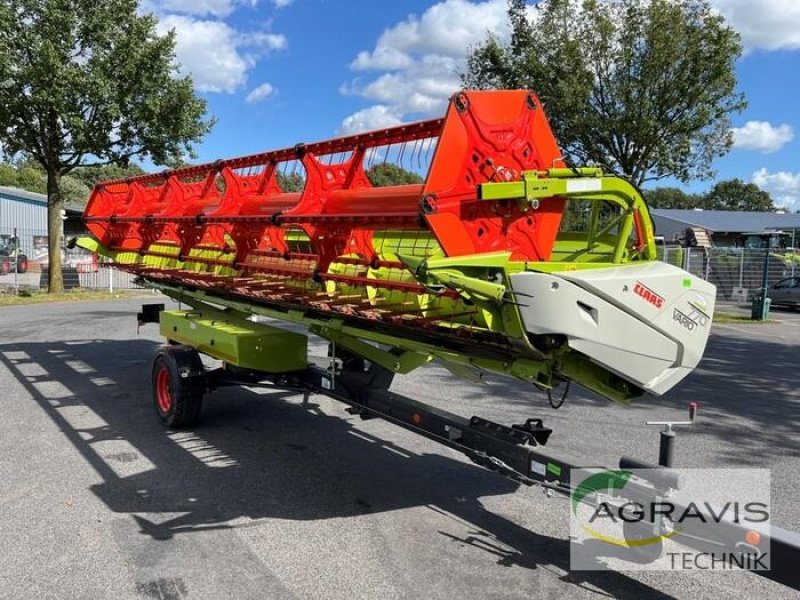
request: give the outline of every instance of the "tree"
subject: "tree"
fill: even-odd
[[[42,170],[34,164],[23,162],[15,164],[5,163],[0,163],[0,185],[14,187],[36,193],[44,193],[46,190],[46,179]]]
[[[300,174],[295,172],[289,173],[277,172],[277,183],[284,192],[300,192],[304,190],[305,184],[305,178]]]
[[[103,181],[119,179],[141,175],[146,173],[143,168],[135,163],[131,163],[126,166],[116,165],[93,166],[81,167],[74,170],[72,175],[77,179],[85,186],[90,189],[98,182]]]
[[[17,187],[17,173],[15,168],[11,165],[7,163],[0,163],[0,186]]]
[[[178,78],[174,54],[175,32],[158,36],[154,16],[137,14],[137,0],[6,0],[0,4],[0,141],[7,155],[28,154],[45,170],[47,185],[50,270],[50,292],[62,292],[61,255],[62,240],[61,213],[64,203],[61,178],[80,166],[116,164],[125,165],[133,157],[143,157],[161,165],[192,152],[192,145],[209,131],[214,122],[205,118],[206,102],[196,97],[190,77]]]
[[[756,184],[746,183],[739,179],[718,182],[704,197],[705,208],[717,210],[742,211],[774,211],[775,207],[769,193],[760,189]]]
[[[688,194],[680,189],[672,187],[660,187],[643,191],[644,197],[650,208],[663,209],[684,209],[705,208],[705,199],[703,195],[695,194]]]
[[[733,143],[729,115],[746,107],[743,95],[736,92],[735,63],[742,50],[739,36],[705,0],[550,0],[539,4],[537,18],[529,18],[526,0],[509,0],[508,12],[512,28],[511,42],[505,46],[492,36],[471,52],[462,80],[466,86],[477,88],[531,88],[538,92],[566,156],[575,162],[594,163],[628,178],[637,185],[671,176],[681,181],[712,178],[712,160],[727,153]]]
[[[91,188],[87,187],[81,180],[73,175],[66,175],[61,180],[61,191],[64,202],[75,207],[80,206],[86,206],[91,192]]]
[[[381,187],[393,185],[402,185],[422,183],[424,179],[418,174],[391,163],[382,163],[373,165],[366,172],[367,177],[374,187]]]
[[[124,178],[143,174],[144,170],[138,165],[134,164],[127,167],[113,165],[90,167],[76,167],[70,174],[61,177],[61,190],[64,202],[76,206],[81,206],[87,203],[92,187],[99,181]],[[10,186],[37,193],[47,193],[47,180],[45,172],[39,164],[35,161],[23,156],[13,164],[5,163],[0,163],[0,185]]]
[[[46,178],[41,170],[34,167],[26,165],[17,167],[17,180],[16,187],[33,192],[41,194],[46,193],[47,187],[47,182]]]

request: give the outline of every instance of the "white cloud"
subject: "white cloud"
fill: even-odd
[[[764,153],[773,153],[780,149],[794,138],[793,128],[787,124],[783,124],[776,127],[765,121],[748,121],[743,127],[731,129],[734,136],[734,147],[748,150],[752,150]]]
[[[463,57],[468,46],[484,39],[488,31],[503,32],[507,37],[509,28],[507,13],[507,2],[503,0],[489,0],[482,2],[472,2],[465,0],[445,0],[432,6],[420,17],[412,14],[406,20],[383,32],[377,43],[374,55],[384,49],[394,49],[406,53],[435,54],[453,57]]]
[[[800,49],[800,3],[795,0],[760,0],[756,3],[752,0],[712,0],[712,4],[725,16],[731,26],[741,33],[746,50],[762,49],[768,51],[782,49]]]
[[[383,32],[373,49],[359,52],[350,65],[352,70],[363,73],[376,72],[374,78],[360,76],[342,87],[342,93],[358,95],[374,101],[402,118],[417,112],[436,114],[442,110],[448,97],[460,87],[459,73],[465,70],[465,58],[471,47],[484,40],[489,31],[506,43],[511,35],[507,15],[507,0],[440,0],[420,15],[413,14]],[[800,49],[800,3],[796,0],[760,0],[755,7],[753,0],[711,0],[713,4],[742,35],[746,50]],[[787,135],[782,126],[773,131],[773,141]],[[767,152],[770,146],[758,146],[758,150]],[[277,4],[287,0],[272,0]],[[741,135],[751,133],[744,130]]]
[[[752,182],[764,190],[770,193],[777,206],[782,206],[792,211],[800,210],[800,172],[794,173],[783,171],[771,173],[765,167],[753,173]]]
[[[236,32],[240,39],[239,46],[261,48],[270,51],[284,50],[287,46],[287,40],[282,34],[278,34],[261,32]]]
[[[407,68],[413,64],[412,58],[404,52],[396,48],[384,46],[378,46],[373,52],[363,51],[358,54],[356,59],[351,64],[352,70],[366,70],[370,69],[389,70],[395,70]]]
[[[465,68],[467,54],[470,48],[483,41],[490,31],[504,41],[510,37],[506,0],[487,0],[476,2],[465,0],[444,0],[433,5],[420,16],[412,15],[383,32],[372,51],[360,51],[351,64],[353,71],[385,71],[371,79],[356,78],[341,88],[342,93],[362,96],[378,103],[345,119],[340,129],[347,132],[355,124],[363,125],[371,121],[381,122],[391,117],[398,122],[413,113],[436,115],[443,113],[448,97],[461,87],[459,75]]]
[[[392,108],[385,105],[374,105],[357,112],[344,119],[339,131],[343,135],[358,133],[364,131],[387,128],[400,124],[402,121],[401,115],[396,112]]]
[[[288,6],[294,2],[294,0],[273,0],[274,5],[279,9]]]
[[[247,95],[246,100],[247,103],[256,103],[261,101],[274,94],[276,89],[269,83],[263,83],[255,88]]]
[[[286,38],[278,34],[239,32],[222,21],[206,20],[198,20],[187,16],[175,15],[168,15],[160,18],[157,28],[161,34],[173,28],[176,33],[176,53],[178,61],[181,65],[180,74],[191,74],[197,89],[204,92],[223,92],[232,93],[244,85],[248,72],[265,53],[286,48]]]

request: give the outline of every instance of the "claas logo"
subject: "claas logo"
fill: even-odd
[[[660,296],[642,284],[637,282],[634,288],[634,293],[659,309],[663,306],[664,298]]]

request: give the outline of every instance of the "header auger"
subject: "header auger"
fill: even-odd
[[[633,186],[596,168],[569,168],[564,165],[537,97],[526,91],[456,93],[444,118],[97,185],[84,214],[91,236],[77,243],[112,260],[115,266],[138,275],[141,282],[189,306],[166,311],[164,304],[143,305],[138,323],[158,322],[166,343],[155,350],[150,385],[157,417],[169,428],[191,427],[199,420],[205,394],[221,387],[242,385],[328,396],[363,418],[380,418],[464,454],[475,463],[525,485],[542,485],[551,493],[571,494],[575,464],[542,449],[553,432],[538,416],[507,426],[476,415],[468,418],[393,392],[392,379],[438,358],[453,374],[477,382],[488,371],[518,378],[549,392],[562,383],[576,382],[607,398],[624,403],[645,392],[661,395],[695,368],[706,345],[715,298],[715,287],[671,265],[658,262],[651,221],[644,201]],[[796,588],[800,543],[796,534],[774,527],[754,539],[744,521],[713,529],[701,525],[671,538],[694,550],[743,556],[769,548],[772,570],[756,572]],[[610,491],[620,507],[647,499],[664,500],[680,486],[664,437],[659,466],[621,457],[619,469],[651,468],[632,485]],[[253,315],[299,324],[329,342],[329,357],[308,357],[308,336]],[[648,536],[669,537],[678,531],[656,513],[642,523]],[[622,530],[628,547],[638,548],[641,530]],[[653,561],[665,550],[662,542],[645,554]],[[200,359],[202,353],[223,362],[216,368]],[[589,467],[595,475],[609,472],[601,467]]]
[[[563,381],[574,381],[607,398],[624,402],[644,392],[664,393],[695,367],[704,350],[714,305],[715,287],[673,266],[657,262],[651,220],[640,193],[624,180],[604,175],[599,168],[566,168],[537,96],[528,91],[465,91],[454,95],[444,118],[96,185],[84,216],[92,237],[79,240],[79,245],[113,259],[115,266],[139,275],[142,282],[199,310],[226,309],[231,319],[256,314],[302,323],[349,354],[401,374],[437,358],[460,376],[479,379],[485,370],[513,376],[549,391]],[[398,176],[408,183],[381,186],[381,173]]]

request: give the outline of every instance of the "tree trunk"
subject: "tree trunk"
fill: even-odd
[[[63,226],[62,212],[64,204],[60,188],[61,176],[57,170],[48,169],[47,178],[48,212],[48,244],[49,264],[48,268],[49,278],[48,293],[63,293],[64,288],[62,268]]]

